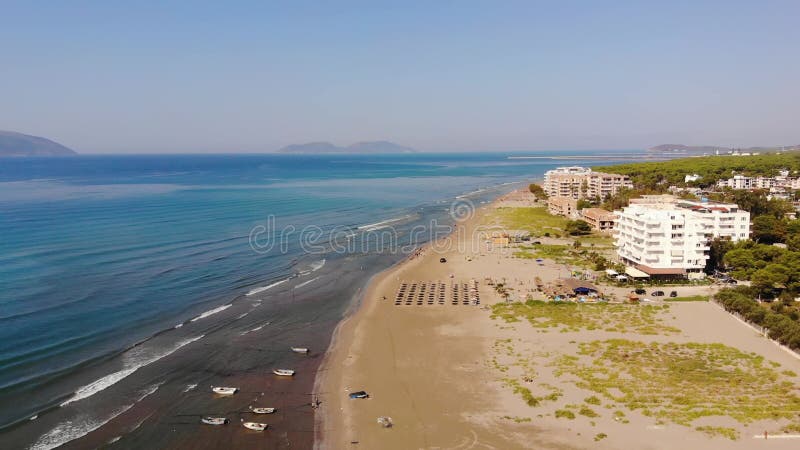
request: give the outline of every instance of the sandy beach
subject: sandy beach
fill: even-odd
[[[339,325],[315,383],[322,403],[317,415],[316,447],[324,449],[358,448],[493,449],[526,448],[549,449],[596,448],[670,449],[689,444],[689,448],[796,448],[800,441],[791,427],[799,423],[794,412],[763,419],[782,405],[764,401],[778,391],[785,398],[796,394],[800,361],[711,302],[654,303],[650,305],[575,305],[576,313],[557,327],[517,318],[494,317],[491,305],[505,303],[493,285],[501,282],[512,289],[510,300],[545,299],[533,283],[536,276],[547,282],[568,276],[570,267],[547,260],[538,265],[534,260],[514,257],[512,248],[491,244],[475,231],[487,225],[486,217],[496,207],[530,207],[536,203],[519,193],[497,201],[460,224],[449,243],[439,242],[426,246],[419,254],[373,278],[355,312]],[[716,414],[678,407],[680,402],[704,401],[702,391],[728,382],[742,384],[729,392],[740,396],[715,402]],[[631,378],[628,395],[591,378],[596,372]],[[696,385],[682,379],[673,388],[652,381],[684,372],[710,374]],[[624,347],[623,358],[642,358],[641,366],[652,378],[636,379],[635,369],[608,356]],[[731,381],[725,365],[719,378],[714,366],[719,353],[729,365],[741,364],[741,376]],[[713,286],[678,288],[681,296],[712,294]],[[652,404],[642,406],[624,402],[649,388]],[[772,379],[775,385],[760,385],[747,378],[751,374]],[[709,367],[680,367],[681,362],[697,358]],[[600,286],[617,298],[624,298],[627,289]],[[365,390],[369,399],[348,399],[348,393]],[[394,426],[386,429],[376,422],[379,417],[390,417]],[[646,361],[660,361],[671,370],[660,371],[660,363],[648,368]],[[470,287],[475,283],[480,304],[475,304]],[[749,416],[736,415],[736,410],[747,411]],[[680,391],[692,398],[680,400]]]

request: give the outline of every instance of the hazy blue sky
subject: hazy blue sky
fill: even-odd
[[[0,128],[49,137],[83,152],[270,151],[290,143],[325,140],[344,145],[361,140],[385,139],[427,150],[489,150],[637,148],[667,142],[740,146],[800,143],[800,1],[562,1],[540,2],[405,1],[383,6],[380,2],[125,2],[41,1],[0,2]]]

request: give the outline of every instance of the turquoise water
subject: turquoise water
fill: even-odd
[[[481,202],[503,190],[496,187],[537,178],[554,166],[603,164],[631,158],[635,152],[603,152],[583,153],[612,155],[607,159],[510,159],[504,154],[422,154],[366,156],[211,155],[107,156],[0,160],[0,428],[59,399],[38,398],[39,405],[10,404],[24,393],[48,386],[104,358],[253,290],[319,267],[325,256],[305,254],[299,243],[289,238],[285,248],[264,253],[252,250],[249,233],[273,216],[277,228],[315,226],[323,229],[364,230],[367,225],[405,216],[418,223],[435,212],[445,211],[451,198],[471,192],[474,202]],[[526,155],[552,156],[556,154],[544,152]]]

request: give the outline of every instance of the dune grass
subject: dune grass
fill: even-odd
[[[669,305],[588,304],[557,302],[529,301],[525,303],[499,303],[492,306],[492,319],[501,319],[507,322],[516,322],[524,318],[534,327],[544,330],[557,329],[563,332],[572,332],[582,330],[602,330],[611,332],[634,333],[652,335],[678,333],[678,329],[664,324],[660,316],[668,311]]]
[[[715,416],[727,416],[743,424],[761,420],[797,419],[800,414],[800,398],[792,381],[758,355],[741,351],[723,344],[677,343],[644,343],[621,339],[580,343],[578,354],[590,360],[584,363],[579,356],[563,355],[554,362],[556,376],[568,375],[576,378],[576,386],[598,394],[610,402],[640,411],[643,415],[690,427],[696,419]],[[697,431],[735,439],[738,434],[722,428],[699,427]]]

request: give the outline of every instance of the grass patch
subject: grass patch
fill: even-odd
[[[593,405],[599,405],[601,404],[601,400],[597,397],[595,396],[591,396],[584,399],[585,403]]]
[[[508,420],[512,420],[516,423],[520,423],[531,422],[532,420],[531,418],[527,417],[508,416],[506,415],[507,416],[502,416],[502,418]]]
[[[607,436],[607,434],[603,433],[599,433],[594,437],[594,441],[599,441],[606,438]]]
[[[693,296],[687,296],[681,297],[665,298],[665,301],[672,302],[709,302],[709,296],[699,295]]]
[[[723,427],[701,426],[694,429],[711,437],[725,437],[731,440],[737,440],[739,437],[739,432],[733,428]]]
[[[525,318],[533,327],[545,330],[555,328],[565,332],[575,332],[583,329],[652,335],[675,333],[681,331],[676,328],[664,325],[660,314],[669,310],[669,305],[588,304],[561,302],[528,301],[524,303],[499,303],[492,306],[492,319],[500,318],[507,322],[515,322]]]
[[[745,425],[760,420],[796,419],[800,413],[800,399],[792,382],[765,361],[763,357],[721,344],[677,343],[655,343],[647,344],[621,339],[579,343],[579,354],[589,358],[590,362],[582,364],[579,357],[568,355],[562,356],[554,362],[556,376],[569,375],[577,378],[576,386],[597,393],[611,401],[659,421],[691,426],[693,421],[702,417],[727,416]]]
[[[555,417],[558,418],[566,418],[571,420],[576,418],[575,414],[571,411],[564,409],[559,409],[555,411]]]
[[[536,236],[540,236],[547,231],[552,235],[563,235],[567,220],[566,218],[550,215],[545,207],[502,207],[494,210],[486,215],[485,222],[498,224],[507,229],[512,230],[522,230],[527,231]]]
[[[592,418],[599,417],[599,414],[598,414],[593,410],[587,406],[582,406],[578,413],[581,415]]]

